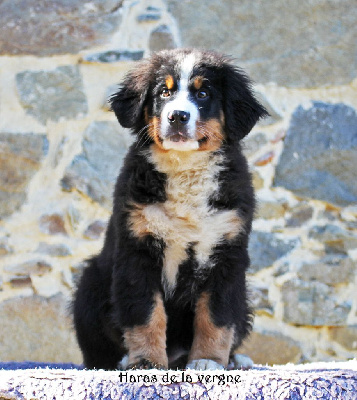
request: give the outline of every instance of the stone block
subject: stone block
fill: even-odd
[[[110,40],[112,34],[119,28],[121,20],[120,8],[123,0],[93,0],[86,2],[79,0],[55,0],[51,1],[41,0],[2,0],[0,4],[0,37],[7,39],[0,41],[0,55],[7,54],[13,55],[28,54],[40,56],[48,56],[57,54],[76,53],[81,50],[98,45]]]
[[[19,209],[26,199],[26,195],[27,187],[31,179],[40,167],[41,161],[48,151],[48,141],[46,135],[34,134],[18,134],[0,133],[0,219],[8,216]]]
[[[92,240],[96,240],[99,239],[104,232],[107,226],[107,222],[102,221],[100,220],[96,220],[88,226],[84,233],[84,237]]]
[[[59,294],[50,298],[46,298],[38,296],[22,297],[12,298],[0,303],[0,318],[1,322],[0,337],[0,352],[2,361],[21,361],[26,360],[33,361],[56,362],[68,362],[81,363],[81,357],[71,325],[71,321],[68,315],[68,308],[69,302],[63,296]]]
[[[160,25],[160,26],[154,29],[151,33],[149,39],[149,47],[151,51],[156,52],[154,51],[159,51],[165,49],[173,49],[177,47],[172,33],[170,29],[167,25]]]
[[[250,75],[257,81],[266,83],[273,81],[282,86],[299,87],[314,87],[322,85],[334,85],[350,83],[357,75],[356,43],[357,29],[357,11],[354,0],[348,0],[341,2],[307,0],[297,6],[294,0],[268,2],[263,0],[253,2],[249,0],[236,1],[228,0],[221,2],[210,0],[202,2],[175,0],[167,0],[170,12],[177,20],[181,32],[182,46],[206,48],[223,52],[239,60],[240,65],[247,68]]]
[[[296,325],[327,326],[342,326],[346,324],[348,315],[351,309],[351,304],[348,302],[339,302],[334,295],[334,290],[323,283],[315,281],[309,282],[297,279],[293,279],[285,282],[281,288],[283,305],[283,320],[288,323]]]
[[[301,359],[302,353],[298,344],[290,338],[275,332],[266,332],[260,333],[256,332],[252,332],[250,336],[244,341],[242,346],[238,349],[238,353],[246,354],[252,358],[253,362],[257,364],[270,365],[292,363],[297,363]]]
[[[68,191],[75,189],[85,194],[108,209],[111,209],[114,185],[119,172],[128,147],[123,129],[115,122],[102,121],[91,123],[85,132],[82,144],[82,153],[76,156],[66,170],[63,178],[61,182],[63,189]]]
[[[51,235],[62,234],[67,235],[67,232],[65,227],[65,223],[62,215],[58,214],[45,214],[40,217],[39,224],[40,229],[43,233]]]
[[[4,272],[6,272],[18,276],[28,276],[32,275],[41,276],[52,271],[52,267],[46,262],[42,260],[32,260],[19,264],[7,266],[4,268]]]
[[[271,266],[276,261],[290,252],[297,244],[298,240],[294,239],[290,240],[282,240],[275,234],[269,232],[253,231],[250,237],[249,246],[249,253],[251,260],[251,265],[249,269],[249,273],[255,273],[263,269]]]
[[[303,224],[311,219],[313,214],[313,209],[311,206],[305,205],[301,205],[292,210],[292,212],[289,218],[287,219],[286,224],[287,227],[299,227],[303,225]]]
[[[357,248],[357,235],[350,231],[344,229],[336,225],[330,224],[325,225],[313,227],[309,232],[309,237],[324,243],[325,249],[328,253],[341,253],[346,254],[350,250]]]
[[[68,256],[72,254],[70,249],[64,244],[58,243],[60,244],[51,244],[44,242],[40,242],[38,247],[36,250],[36,252],[52,256],[59,257],[63,257]]]
[[[137,61],[142,59],[144,54],[144,50],[110,50],[103,52],[90,54],[83,57],[81,61],[88,63],[111,63],[123,61]]]
[[[276,169],[274,186],[281,186],[292,191],[299,196],[323,200],[342,206],[346,206],[357,201],[357,187],[355,183],[355,176],[357,153],[357,115],[354,109],[343,104],[330,104],[318,102],[314,102],[312,107],[307,110],[300,106],[294,113],[285,140],[284,149]]]
[[[329,329],[329,337],[330,339],[335,341],[344,347],[348,350],[352,351],[356,351],[357,349],[357,325],[346,325],[348,326],[338,327],[334,327]]]
[[[256,218],[271,219],[276,219],[284,217],[285,211],[286,211],[286,207],[283,203],[276,201],[278,202],[264,201],[259,201],[258,204],[258,211],[256,217]]]
[[[49,120],[54,121],[58,121],[62,119],[69,119],[76,118],[87,113],[88,109],[86,96],[84,92],[81,74],[77,66],[60,66],[53,70],[49,71],[26,71],[16,74],[16,80],[17,90],[19,95],[21,104],[25,108],[26,112],[34,117],[44,124]]]
[[[351,259],[346,256],[340,255],[328,255],[314,263],[303,263],[299,268],[297,272],[298,277],[306,281],[317,281],[328,285],[347,284],[354,281],[357,270],[355,263]]]

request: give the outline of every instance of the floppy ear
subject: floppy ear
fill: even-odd
[[[223,104],[225,115],[225,119],[227,139],[236,140],[240,140],[249,133],[260,118],[263,118],[269,115],[267,111],[257,100],[254,96],[252,89],[252,84],[250,80],[243,71],[229,64],[225,64],[223,67]]]
[[[110,100],[111,108],[114,112],[120,124],[126,128],[133,128],[140,125],[144,118],[144,112],[143,110],[149,87],[150,79],[149,75],[150,71],[150,67],[147,62],[143,62],[132,71],[127,74],[117,93],[111,96]]]

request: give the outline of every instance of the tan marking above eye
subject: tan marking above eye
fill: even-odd
[[[204,79],[202,76],[197,76],[196,78],[195,76],[193,83],[196,90],[198,90],[202,87]]]
[[[174,85],[174,78],[170,75],[168,75],[165,80],[165,83],[168,89],[171,90],[173,89]]]

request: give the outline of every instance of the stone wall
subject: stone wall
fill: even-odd
[[[111,206],[112,187],[126,150],[132,140],[129,133],[118,125],[106,101],[129,68],[152,51],[180,46],[195,46],[218,50],[233,56],[255,81],[257,93],[272,115],[255,128],[244,142],[253,175],[259,204],[250,245],[252,263],[249,278],[256,314],[254,332],[243,348],[258,363],[277,363],[348,359],[357,355],[357,287],[356,270],[357,248],[357,187],[355,183],[357,152],[357,61],[356,57],[357,11],[352,0],[304,0],[297,5],[292,0],[250,1],[131,0],[26,2],[19,0],[0,1],[0,360],[22,360],[82,362],[74,337],[68,311],[74,285],[84,265],[83,260],[100,249]]]

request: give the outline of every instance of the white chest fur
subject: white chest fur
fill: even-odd
[[[172,293],[175,287],[178,269],[181,263],[187,259],[187,250],[189,246],[193,246],[199,266],[207,267],[213,248],[224,239],[232,239],[242,230],[242,222],[236,210],[228,210],[220,211],[213,209],[209,206],[208,201],[219,189],[218,178],[219,172],[224,168],[222,154],[218,153],[214,154],[207,152],[178,152],[172,151],[163,153],[152,148],[149,157],[159,171],[167,175],[166,193],[167,199],[164,203],[142,206],[136,205],[135,210],[131,215],[131,230],[139,237],[147,234],[151,234],[164,240],[166,245],[164,256],[163,281],[168,295]]]

